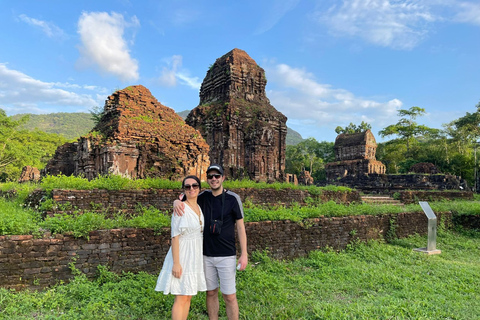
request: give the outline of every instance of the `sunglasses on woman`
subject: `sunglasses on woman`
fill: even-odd
[[[215,178],[216,179],[220,179],[222,175],[220,174],[208,174],[207,177],[207,179],[211,179]]]
[[[197,190],[199,188],[199,184],[195,183],[196,184],[188,185],[184,185],[184,189],[187,190],[194,189],[192,190]]]

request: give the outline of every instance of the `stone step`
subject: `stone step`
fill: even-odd
[[[365,196],[361,196],[361,198],[364,203],[373,204],[378,204],[397,205],[404,205],[401,201],[393,199],[392,197],[386,196],[373,196],[367,195],[369,196],[363,195]]]

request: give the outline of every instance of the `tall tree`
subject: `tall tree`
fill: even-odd
[[[480,136],[480,102],[476,105],[477,111],[473,113],[467,112],[466,115],[452,122],[453,126],[456,128],[457,134],[461,135],[470,141],[473,142],[478,140]]]
[[[416,118],[425,114],[425,109],[415,106],[414,106],[407,110],[403,109],[398,111],[398,116],[402,118],[395,124],[388,126],[378,133],[383,137],[394,135],[398,135],[400,140],[406,143],[407,150],[407,154],[410,155],[410,146],[413,141],[418,137],[424,135],[435,134],[439,132],[439,129],[430,128],[424,125],[420,125],[415,122]]]

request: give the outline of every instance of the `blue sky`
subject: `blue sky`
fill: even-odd
[[[10,115],[21,113],[87,112],[95,106],[103,107],[106,97],[118,89],[140,84],[148,88],[160,102],[178,112],[196,107],[199,102],[199,87],[209,67],[216,59],[234,48],[245,50],[266,72],[268,97],[273,106],[288,117],[287,125],[305,137],[313,137],[319,141],[335,141],[335,127],[365,121],[371,124],[377,141],[382,141],[377,131],[398,121],[397,110],[418,106],[426,109],[427,114],[417,122],[440,129],[444,124],[476,110],[475,106],[480,100],[480,2],[471,0],[357,0],[335,1],[324,0],[200,1],[175,0],[137,1],[0,1],[0,107]]]

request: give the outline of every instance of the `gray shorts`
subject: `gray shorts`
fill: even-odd
[[[219,279],[220,281],[220,290],[222,293],[227,295],[236,293],[236,285],[235,281],[236,271],[236,256],[217,257],[203,256],[204,264],[204,269],[207,287],[208,291],[217,289],[219,286]]]

